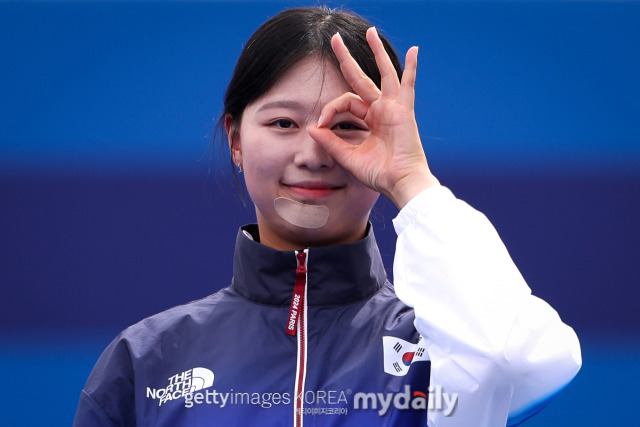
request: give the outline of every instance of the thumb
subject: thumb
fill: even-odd
[[[344,168],[348,170],[349,161],[354,152],[355,146],[346,142],[335,134],[333,131],[324,127],[319,127],[315,125],[310,125],[307,129],[310,136],[332,157]]]

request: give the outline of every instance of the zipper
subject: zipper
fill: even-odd
[[[303,427],[303,416],[304,390],[306,374],[307,344],[306,314],[307,278],[307,261],[308,249],[296,252],[297,263],[296,272],[296,276],[293,293],[286,330],[287,334],[293,336],[297,335],[297,351],[296,374],[294,390],[294,427]]]

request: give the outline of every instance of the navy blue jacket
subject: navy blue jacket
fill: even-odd
[[[219,425],[304,426],[374,425],[383,426],[423,426],[440,427],[499,427],[518,424],[539,410],[576,375],[581,365],[581,350],[576,334],[549,304],[532,294],[488,218],[454,196],[446,187],[433,187],[412,198],[393,221],[398,236],[394,261],[395,289],[388,283],[372,231],[362,240],[349,245],[280,252],[255,242],[250,236],[259,236],[254,225],[238,233],[232,285],[209,297],[153,316],[125,330],[103,353],[82,392],[75,426],[210,426]]]
[[[415,327],[413,310],[398,300],[387,278],[372,230],[363,240],[348,245],[312,248],[306,251],[306,274],[305,293],[297,314],[292,304],[299,258],[295,252],[281,252],[257,243],[241,230],[237,237],[234,261],[234,274],[231,286],[205,298],[162,312],[126,329],[112,342],[99,359],[82,393],[74,426],[292,426],[299,414],[306,425],[331,426],[353,425],[425,426],[429,394],[429,364]],[[301,322],[293,336],[285,333],[295,313]],[[388,353],[397,354],[397,359],[385,362],[395,370],[385,372],[384,340]],[[258,236],[256,226],[247,226],[248,233]]]

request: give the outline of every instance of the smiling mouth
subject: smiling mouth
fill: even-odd
[[[338,185],[334,185],[326,183],[314,182],[303,182],[305,183],[285,184],[294,196],[296,196],[304,201],[310,199],[320,199],[328,196],[345,187]]]

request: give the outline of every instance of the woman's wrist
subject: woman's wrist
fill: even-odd
[[[439,181],[431,172],[428,168],[425,168],[406,176],[398,181],[395,185],[391,193],[386,195],[396,206],[400,210],[412,199],[426,189],[440,185]]]

